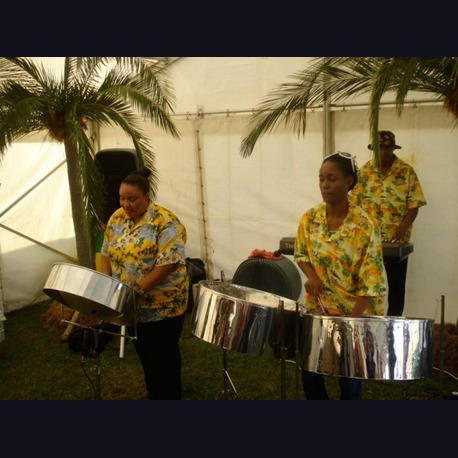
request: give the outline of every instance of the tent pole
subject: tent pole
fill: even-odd
[[[333,144],[332,119],[333,117],[331,109],[331,104],[330,95],[326,89],[327,85],[327,79],[323,83],[324,88],[323,109],[323,158],[333,153]]]
[[[200,126],[201,128],[201,119],[203,116],[202,114],[197,120],[195,124],[195,130],[194,130],[196,142],[195,146],[197,167],[198,185],[199,189],[198,192],[199,202],[201,210],[201,250],[203,244],[204,260],[206,266],[206,270],[210,279],[214,278],[212,274],[213,270],[212,261],[210,257],[208,243],[209,243],[207,231],[207,215],[205,195],[203,172],[201,137]],[[203,107],[198,107],[198,112],[203,113]]]
[[[5,315],[4,314],[4,309],[3,305],[4,303],[3,286],[2,275],[2,265],[3,265],[2,261],[1,244],[0,246],[0,341],[1,343],[4,339],[5,341],[4,323],[3,323],[6,319]]]
[[[63,256],[72,261],[76,263],[79,261],[75,258],[69,255],[51,247],[30,237],[26,236],[26,235],[19,232],[0,223],[0,227],[7,230],[28,240],[36,244],[56,253]]]

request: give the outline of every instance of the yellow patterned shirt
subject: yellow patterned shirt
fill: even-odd
[[[185,245],[187,237],[185,228],[178,218],[170,210],[150,202],[146,212],[139,224],[135,225],[132,219],[126,215],[125,211],[121,208],[115,211],[108,221],[101,250],[101,254],[109,257],[112,269],[113,278],[130,285],[140,281],[155,265],[159,266],[178,263],[177,267],[164,282],[156,286],[144,296],[140,303],[139,322],[152,321],[166,317],[171,317],[179,315],[185,312],[187,305],[189,282],[185,262]]]
[[[394,155],[394,162],[385,177],[372,159],[361,167],[358,177],[358,181],[350,194],[350,199],[355,203],[361,206],[377,224],[381,224],[381,236],[383,242],[390,242],[409,209],[419,208],[427,203],[417,176],[413,168],[406,162]],[[409,242],[412,234],[412,226],[410,226],[401,242]]]
[[[294,250],[294,262],[302,261],[311,263],[316,273],[325,285],[320,296],[323,304],[331,315],[349,315],[354,307],[358,296],[372,296],[369,307],[365,310],[365,315],[384,315],[383,303],[386,290],[383,262],[382,247],[379,232],[369,217],[360,207],[350,204],[348,213],[342,225],[333,233],[329,232],[326,216],[326,204],[322,203],[307,211],[302,217],[298,227]],[[308,311],[320,313],[320,308],[316,298],[306,294],[305,306]]]

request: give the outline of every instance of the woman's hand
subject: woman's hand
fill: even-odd
[[[133,287],[134,291],[136,291],[139,295],[143,297],[145,294],[146,296],[146,291],[137,283],[135,283]]]
[[[323,283],[319,277],[315,274],[308,278],[304,285],[305,289],[307,293],[314,297],[320,295],[323,289]]]
[[[169,275],[177,268],[177,264],[167,264],[169,265],[158,266],[154,266],[150,272],[143,278],[134,284],[134,289],[142,296],[146,295],[149,291],[153,290],[155,286],[161,283],[166,280]]]
[[[306,292],[311,295],[315,297],[321,293],[323,289],[323,283],[319,277],[316,273],[311,263],[307,262],[299,261],[298,264],[299,267],[306,276],[307,280],[304,285]]]

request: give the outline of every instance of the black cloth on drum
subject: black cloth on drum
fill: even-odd
[[[237,285],[244,286],[264,291],[296,301],[299,297],[302,289],[302,282],[298,268],[291,260],[283,256],[281,260],[277,260],[258,257],[249,258],[240,264],[233,275],[232,283]]]
[[[206,280],[207,276],[205,268],[205,264],[202,259],[196,258],[192,258],[186,257],[186,265],[188,273],[189,281],[189,290],[187,308],[187,312],[192,312],[194,305],[194,298],[192,288],[192,286],[202,280]]]

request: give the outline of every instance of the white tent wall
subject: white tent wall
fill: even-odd
[[[49,298],[41,291],[53,262],[75,260],[76,248],[69,199],[67,174],[63,149],[61,145],[50,143],[39,137],[31,137],[25,142],[17,142],[9,149],[2,160],[0,171],[0,206],[1,280],[3,288],[3,297],[5,313]]]
[[[310,117],[310,131],[307,136],[310,152],[304,154],[305,141],[294,137],[282,129],[264,141],[261,153],[245,159],[238,153],[242,132],[247,120],[247,116],[211,117],[197,120],[175,121],[182,134],[181,140],[176,141],[157,131],[152,134],[160,177],[158,202],[176,212],[186,225],[188,234],[187,256],[203,258],[212,278],[220,278],[222,270],[227,277],[232,275],[239,264],[256,248],[272,251],[278,249],[280,239],[284,236],[293,236],[299,219],[308,200],[315,201],[319,198],[319,190],[316,184],[316,172],[322,160],[321,147],[321,131],[313,128],[315,123],[319,129],[319,116]],[[106,132],[101,130],[102,148],[127,147],[122,133],[108,142],[114,131]]]
[[[300,138],[282,126],[259,140],[251,156],[245,159],[239,155],[240,143],[251,111],[270,90],[306,65],[305,58],[182,58],[169,67],[177,98],[175,121],[182,134],[181,140],[172,140],[154,127],[147,129],[155,149],[161,178],[158,201],[176,212],[188,228],[188,256],[203,258],[212,278],[220,278],[221,272],[229,279],[254,248],[277,250],[281,238],[295,235],[300,216],[307,208],[321,201],[317,176],[323,156],[323,113],[320,109],[308,114],[306,135]],[[413,234],[414,252],[409,259],[405,316],[440,319],[440,297],[445,295],[445,321],[456,322],[458,290],[453,280],[456,268],[457,223],[454,219],[456,200],[458,160],[456,153],[457,133],[453,128],[453,119],[440,105],[418,104],[413,107],[406,106],[400,118],[393,107],[387,106],[381,110],[380,128],[394,130],[398,143],[404,148],[396,152],[415,166],[429,204],[420,210]],[[366,107],[353,108],[349,105],[332,111],[333,150],[349,151],[356,155],[360,166],[370,158],[369,144],[368,111]],[[130,147],[123,135],[103,128],[100,134],[102,148]],[[200,193],[202,185],[203,203]]]
[[[251,111],[269,91],[306,65],[307,57],[273,57],[184,57],[174,62],[169,69],[177,103],[173,119],[181,133],[181,140],[176,140],[145,121],[143,126],[156,153],[156,164],[161,176],[157,202],[176,212],[186,226],[188,234],[187,256],[204,259],[211,278],[220,278],[221,272],[229,279],[254,248],[272,251],[278,249],[281,237],[294,237],[301,214],[321,200],[318,184],[318,170],[323,158],[323,113],[320,109],[308,114],[306,135],[302,138],[282,126],[260,139],[250,158],[241,158],[239,148]],[[458,159],[456,148],[458,132],[453,127],[454,119],[439,106],[420,104],[415,108],[407,107],[399,118],[391,106],[381,109],[380,128],[392,130],[402,148],[399,155],[413,164],[421,180],[428,203],[419,213],[413,235],[414,252],[409,256],[405,316],[440,319],[439,297],[445,296],[445,322],[456,322],[458,311],[457,260],[458,226],[456,207]],[[3,160],[0,170],[0,224],[7,222],[22,231],[32,211],[41,228],[33,228],[31,238],[48,241],[72,257],[75,253],[68,231],[68,220],[71,216],[65,167],[61,167],[62,180],[50,188],[37,187],[33,192],[36,208],[24,208],[19,204],[3,216],[4,186],[8,181],[10,190],[16,187],[19,195],[29,186],[24,165],[7,166]],[[40,254],[27,255],[27,263],[16,247],[5,257],[6,232],[0,227],[2,254],[2,277],[6,308],[10,310],[24,305],[36,302],[53,262],[66,259],[41,247]],[[353,152],[361,165],[370,158],[367,107],[332,110],[332,149]],[[102,128],[99,133],[100,148],[133,148],[130,140],[118,129]],[[43,163],[53,156],[47,144],[37,143],[29,147],[36,151],[40,148]],[[32,282],[36,284],[25,292],[24,283]],[[67,229],[57,230],[62,218]],[[12,150],[4,158],[10,159]]]

